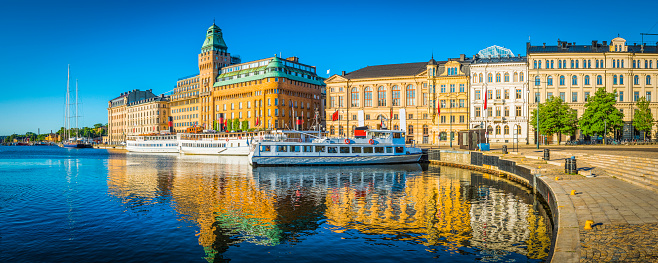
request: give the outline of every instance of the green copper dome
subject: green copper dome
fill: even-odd
[[[202,47],[202,52],[213,51],[220,51],[227,52],[227,47],[223,39],[223,36],[221,30],[218,26],[214,24],[208,28],[205,40]]]
[[[276,57],[274,57],[269,63],[267,66],[267,68],[282,68],[284,66],[280,58]]]

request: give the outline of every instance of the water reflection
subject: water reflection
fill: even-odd
[[[347,257],[359,258],[359,253],[371,253],[374,247],[381,258],[404,260],[412,258],[425,259],[445,257],[453,261],[474,261],[541,260],[547,258],[550,245],[550,222],[542,207],[534,203],[532,194],[522,187],[511,182],[461,169],[434,166],[424,169],[418,164],[387,166],[327,167],[267,167],[251,168],[244,157],[127,154],[124,158],[109,159],[108,189],[111,195],[121,200],[128,210],[138,213],[148,213],[149,207],[157,203],[168,203],[174,208],[182,225],[189,224],[197,229],[198,244],[202,247],[207,261],[224,261],[230,259],[284,261],[303,255],[306,260],[337,260]]]

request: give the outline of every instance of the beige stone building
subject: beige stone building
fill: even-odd
[[[169,108],[169,96],[161,95],[159,96],[153,97],[135,101],[128,104],[126,108],[127,121],[126,130],[127,135],[157,134],[169,132],[168,126]]]
[[[636,102],[639,97],[645,97],[651,102],[650,106],[653,116],[658,116],[658,87],[657,83],[658,73],[658,49],[656,45],[634,44],[627,43],[625,39],[618,37],[613,39],[610,43],[594,41],[586,45],[566,42],[558,40],[557,45],[553,46],[542,45],[538,46],[527,45],[528,73],[528,85],[531,98],[529,108],[531,113],[537,106],[537,102],[545,102],[547,97],[559,96],[573,108],[577,111],[578,117],[583,115],[588,96],[593,96],[598,88],[605,87],[608,92],[617,91],[617,107],[623,112],[625,124],[623,130],[614,136],[619,139],[626,139],[639,138],[641,134],[632,127],[632,120]],[[531,126],[530,135],[531,141],[535,142],[535,133]],[[548,141],[557,141],[556,137],[551,136]],[[655,125],[652,134],[657,134]]]
[[[128,106],[138,101],[156,97],[156,95],[152,93],[152,90],[141,91],[137,89],[122,93],[119,96],[113,99],[108,102],[108,144],[119,144],[126,141],[126,137],[129,133],[129,124]]]

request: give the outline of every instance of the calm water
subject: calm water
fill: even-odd
[[[172,154],[135,154],[91,149],[71,150],[54,147],[0,147],[0,262],[120,261],[189,262],[324,262],[347,261],[406,262],[410,261],[453,262],[539,262],[546,259],[550,248],[551,226],[543,208],[536,203],[529,191],[511,182],[465,170],[436,166],[422,167],[418,165],[336,167],[250,168],[245,157],[191,156]]]

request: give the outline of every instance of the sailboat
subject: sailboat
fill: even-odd
[[[75,137],[71,138],[70,125],[70,121],[72,117],[70,116],[72,103],[70,103],[70,65],[68,66],[67,81],[66,101],[65,114],[65,119],[64,136],[62,142],[62,147],[67,148],[92,148],[92,145],[87,141],[89,140],[84,140],[79,137],[78,116],[78,110],[77,112],[78,104],[78,87],[76,79],[75,110],[75,126],[76,133]]]

